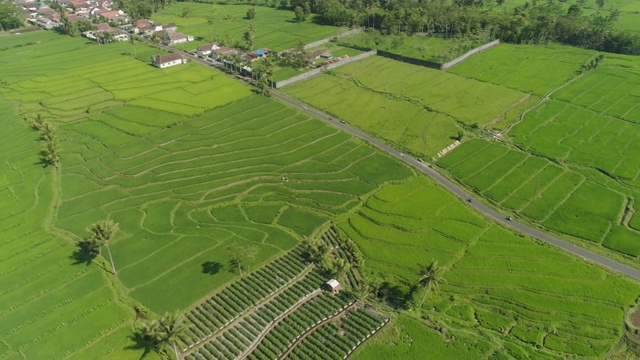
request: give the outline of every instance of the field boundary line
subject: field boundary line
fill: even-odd
[[[245,359],[262,341],[282,320],[288,316],[293,312],[306,303],[322,294],[322,291],[319,287],[312,292],[305,295],[289,308],[272,321],[268,325],[265,329],[264,328],[255,340],[250,344],[248,348],[239,355],[238,355],[237,359]]]
[[[586,177],[582,176],[581,181],[573,188],[571,192],[567,193],[545,217],[541,220],[538,222],[542,223],[549,219],[549,217],[553,215],[573,194],[577,191],[579,187],[583,185],[586,181]]]
[[[558,88],[552,90],[546,94],[533,105],[520,113],[518,121],[512,124],[504,130],[497,135],[501,136],[508,133],[513,127],[524,121],[524,117],[525,117],[527,113],[533,110],[549,99],[554,93],[562,89],[577,80],[584,76],[587,73],[582,73],[570,79]]]
[[[339,317],[346,315],[346,313],[357,305],[358,301],[354,300],[351,304],[348,305],[332,315],[326,318],[315,323],[315,324],[308,328],[288,345],[286,349],[277,356],[277,360],[281,360],[286,358],[292,351],[294,351],[298,344],[302,341],[312,333],[318,328]]]
[[[248,311],[243,311],[234,318],[230,320],[224,325],[218,329],[194,343],[182,349],[181,353],[184,355],[190,354],[202,347],[213,338],[237,324],[239,321],[244,319],[255,312],[256,309],[268,303],[280,294],[302,280],[313,268],[315,264],[310,264],[297,275],[282,287],[276,290],[256,304]],[[190,310],[194,309],[199,305],[233,284],[232,283],[220,289],[216,294],[209,296],[202,301],[199,301],[196,305],[191,307]]]

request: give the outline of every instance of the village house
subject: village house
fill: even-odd
[[[151,20],[145,19],[139,19],[134,23],[133,32],[137,34],[151,34],[156,29],[153,27],[153,23]]]
[[[238,54],[240,52],[230,47],[220,47],[218,48],[213,50],[213,53],[211,53],[212,57],[219,58],[228,58]]]
[[[202,45],[197,48],[197,55],[200,57],[204,57],[209,55],[215,50],[220,48],[219,44],[214,42],[209,44]]]
[[[160,68],[164,68],[178,65],[186,63],[186,59],[182,57],[179,53],[174,53],[166,55],[157,55],[152,57],[152,61],[153,65]]]
[[[168,45],[173,45],[194,41],[194,37],[189,35],[187,35],[180,33],[171,33],[169,34],[168,35],[168,41],[169,39]]]
[[[169,33],[175,33],[177,30],[177,25],[174,23],[169,23],[168,25],[164,26],[164,28],[163,30],[167,31]]]

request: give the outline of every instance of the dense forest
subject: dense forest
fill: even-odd
[[[557,0],[549,0],[543,1],[533,0],[511,11],[500,9],[505,0],[498,0],[494,10],[489,10],[483,0],[424,1],[402,0],[292,0],[291,8],[309,7],[311,12],[319,14],[322,20],[328,24],[342,26],[362,25],[378,29],[385,33],[412,33],[419,32],[445,35],[449,37],[475,35],[482,33],[506,42],[517,43],[544,43],[552,41],[603,51],[630,54],[640,54],[640,35],[615,29],[614,24],[619,15],[619,11],[614,9],[605,10],[605,0],[597,0],[598,9],[595,13],[588,15],[583,14],[585,0],[579,0],[567,8]]]
[[[505,42],[516,43],[545,43],[553,41],[601,51],[628,54],[640,54],[640,34],[618,30],[614,26],[620,12],[606,5],[606,0],[596,0],[596,9],[587,14],[585,10],[586,0],[578,0],[567,7],[566,0],[531,0],[512,10],[503,9],[504,0],[492,0],[495,4],[489,4],[484,0],[281,0],[194,0],[201,2],[246,3],[291,9],[299,20],[304,20],[309,13],[319,14],[318,20],[328,25],[345,26],[363,26],[377,29],[386,34],[401,33],[411,34],[417,32],[452,37],[481,36],[485,38],[498,38]],[[148,17],[152,13],[168,5],[172,0],[121,0],[124,8],[136,18]]]

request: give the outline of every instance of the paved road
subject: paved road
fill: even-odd
[[[489,207],[475,200],[471,194],[437,172],[429,165],[399,151],[374,138],[367,134],[344,123],[321,111],[294,99],[276,90],[272,90],[272,96],[313,116],[328,122],[357,137],[364,140],[372,145],[424,173],[443,186],[460,199],[467,200],[469,205],[481,213],[510,228],[549,244],[580,257],[586,261],[605,267],[627,276],[640,282],[640,271],[601,255],[592,252],[518,222],[506,219],[504,215]],[[172,52],[178,52],[202,65],[215,67],[220,70],[222,66],[201,59],[193,55],[167,46],[155,44],[159,47]]]
[[[361,131],[350,126],[316,109],[294,99],[278,91],[272,91],[272,96],[286,103],[334,125],[351,134],[362,139],[383,151],[424,173],[443,186],[460,199],[467,200],[469,205],[481,213],[508,227],[552,245],[582,258],[586,261],[600,265],[625,275],[640,282],[640,271],[613,260],[554,237],[518,222],[506,219],[504,215],[489,207],[473,199],[471,194],[437,172],[431,166],[397,150]]]

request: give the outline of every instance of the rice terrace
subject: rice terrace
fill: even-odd
[[[123,10],[102,9],[87,22],[78,18],[95,1],[40,4],[0,2],[0,26],[0,46],[0,185],[0,360],[41,359],[251,359],[620,359],[640,358],[640,217],[637,204],[640,195],[640,40],[632,1],[561,4],[490,4],[426,3],[412,6],[373,3],[278,1],[176,3],[138,0],[119,5]],[[606,44],[566,38],[556,32],[518,40],[504,30],[506,15],[554,13],[567,34],[577,22],[585,29],[600,29],[612,39]],[[449,61],[474,46],[503,37],[503,43],[478,51],[447,71],[424,65],[431,61]],[[437,13],[470,23],[461,28],[431,17]],[[9,9],[23,9],[31,20],[12,23]],[[50,29],[44,19],[53,13],[61,17]],[[296,76],[296,81],[276,89],[275,82]],[[177,43],[176,30],[192,40]],[[497,24],[489,28],[483,16]]]

